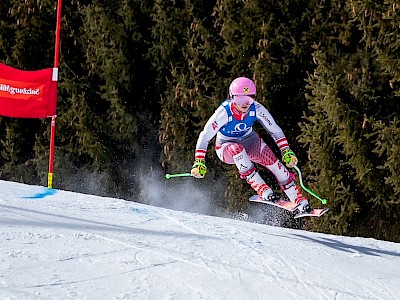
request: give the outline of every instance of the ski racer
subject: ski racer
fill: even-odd
[[[216,154],[224,163],[236,165],[241,178],[247,181],[260,197],[268,201],[277,201],[278,197],[260,176],[256,169],[254,163],[260,164],[273,173],[282,189],[292,203],[300,204],[297,208],[299,213],[308,212],[312,210],[307,199],[301,193],[295,181],[295,175],[288,170],[259,135],[251,128],[257,120],[274,140],[281,151],[282,159],[290,169],[297,165],[298,160],[294,152],[290,149],[289,144],[282,130],[276,123],[267,109],[261,104],[255,100],[257,93],[255,84],[250,78],[240,77],[232,81],[229,88],[229,99],[223,102],[209,119],[198,138],[195,151],[195,160],[190,173],[196,178],[204,178],[207,170],[205,163],[205,157],[209,142],[216,135]]]

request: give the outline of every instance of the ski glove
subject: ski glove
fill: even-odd
[[[290,148],[286,148],[284,151],[283,149],[281,153],[282,155],[282,160],[286,165],[287,167],[292,168],[297,165],[298,161],[298,160],[295,154]]]
[[[207,171],[207,168],[205,164],[205,160],[203,159],[198,159],[200,158],[197,159],[196,158],[191,170],[191,175],[196,178],[204,178],[205,175]]]

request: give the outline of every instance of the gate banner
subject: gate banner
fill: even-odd
[[[19,118],[44,118],[54,116],[56,112],[57,92],[58,69],[54,68],[43,69],[36,71],[23,71],[0,63],[0,115],[5,116]]]

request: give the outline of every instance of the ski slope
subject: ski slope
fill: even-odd
[[[400,244],[371,239],[326,235],[192,213],[177,211],[120,200],[57,190],[50,191],[43,187],[0,181],[0,299],[222,299],[400,299]]]

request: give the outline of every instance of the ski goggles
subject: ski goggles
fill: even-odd
[[[234,95],[233,98],[233,103],[240,106],[249,105],[250,105],[254,102],[255,96],[256,95],[242,95],[238,96]]]

